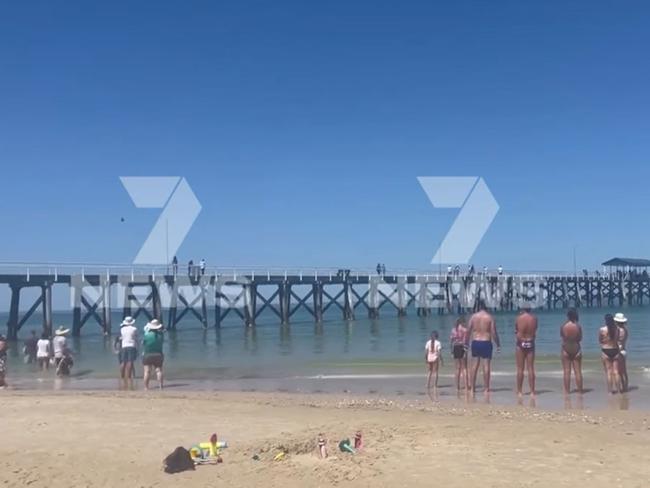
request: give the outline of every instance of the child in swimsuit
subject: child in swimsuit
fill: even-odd
[[[427,384],[427,388],[431,389],[431,380],[435,374],[435,382],[434,384],[437,388],[438,382],[438,373],[439,365],[442,361],[441,350],[442,349],[440,341],[438,339],[438,331],[433,331],[429,340],[425,346],[425,360],[428,366],[429,372]]]

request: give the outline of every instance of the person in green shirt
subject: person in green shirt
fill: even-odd
[[[143,339],[143,346],[144,386],[145,390],[149,390],[149,382],[154,369],[161,390],[163,387],[163,363],[164,359],[163,350],[164,337],[163,332],[163,325],[156,319],[154,319],[145,326],[145,333]]]

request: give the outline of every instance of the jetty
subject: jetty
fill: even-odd
[[[212,268],[162,266],[30,263],[0,263],[0,285],[8,285],[11,294],[6,333],[8,340],[16,340],[22,327],[35,317],[42,316],[42,331],[51,335],[53,326],[52,296],[55,287],[67,287],[73,319],[72,334],[77,337],[88,324],[100,327],[104,335],[112,334],[112,312],[136,318],[141,315],[161,320],[169,330],[175,330],[186,316],[194,317],[204,328],[221,326],[227,316],[235,317],[243,326],[254,327],[261,314],[271,314],[279,324],[288,324],[301,310],[318,323],[334,313],[348,322],[363,314],[373,319],[383,315],[401,316],[411,313],[424,317],[434,314],[471,312],[482,299],[493,311],[509,311],[524,307],[551,309],[636,306],[650,304],[650,281],[642,263],[636,262],[637,269],[618,262],[609,272],[601,274],[533,273],[500,272],[467,274],[403,270],[383,274],[372,271],[342,268],[338,269]],[[23,303],[28,288],[37,290],[36,298]]]

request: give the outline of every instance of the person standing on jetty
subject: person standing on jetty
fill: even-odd
[[[145,391],[149,389],[149,383],[153,372],[155,371],[160,390],[163,390],[163,363],[164,359],[163,350],[164,337],[163,332],[163,325],[156,319],[154,319],[146,325],[143,341],[143,345],[144,387]]]
[[[617,325],[618,329],[618,343],[620,352],[619,361],[619,372],[621,379],[622,387],[624,392],[628,391],[629,385],[629,380],[627,371],[626,360],[627,352],[626,347],[628,338],[627,319],[623,313],[616,313],[614,317],[614,321]]]
[[[468,331],[465,325],[465,317],[459,317],[450,335],[450,345],[456,368],[456,381],[457,391],[460,392],[461,386],[461,377],[466,391],[467,393],[469,390],[469,377],[467,367],[467,347]]]
[[[582,328],[578,322],[579,318],[577,311],[571,308],[567,313],[567,322],[560,327],[560,334],[562,341],[561,354],[564,378],[564,395],[570,394],[571,370],[573,369],[578,394],[583,394],[582,357],[581,345],[582,335]]]
[[[538,325],[538,320],[532,313],[530,308],[523,308],[521,312],[517,317],[515,323],[516,350],[515,353],[517,372],[516,380],[517,382],[517,393],[518,397],[523,397],[523,391],[524,371],[527,371],[531,398],[535,396],[535,369],[534,365],[535,357],[535,342]]]
[[[617,391],[622,393],[622,386],[619,371],[619,360],[620,356],[619,339],[619,329],[611,313],[605,316],[605,325],[599,329],[599,342],[601,346],[602,355],[601,356],[605,370],[607,387],[609,392],[613,394]]]
[[[493,352],[493,341],[497,347],[497,352],[500,352],[500,341],[493,316],[487,310],[486,304],[483,300],[479,300],[478,307],[478,311],[470,317],[469,324],[468,336],[470,340],[472,357],[471,387],[470,391],[474,394],[476,390],[476,381],[479,368],[483,360],[484,392],[488,394],[490,390],[491,370],[491,363]]]
[[[134,367],[134,363],[137,357],[137,342],[138,332],[135,326],[135,321],[131,316],[125,317],[120,326],[121,347],[120,350],[120,371],[121,379],[127,384],[131,380]]]

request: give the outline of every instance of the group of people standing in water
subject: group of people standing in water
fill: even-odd
[[[472,315],[468,321],[463,317],[458,318],[450,334],[450,343],[451,353],[455,363],[455,383],[459,392],[463,387],[468,392],[475,394],[478,371],[482,368],[484,391],[490,392],[491,364],[494,348],[500,353],[501,343],[494,317],[489,312],[484,303],[480,302],[476,313]],[[598,338],[608,391],[612,393],[628,391],[629,385],[626,362],[628,333],[627,319],[622,312],[615,315],[607,314],[604,318],[605,324],[599,329]],[[524,377],[528,375],[528,382],[531,396],[535,396],[535,344],[538,328],[538,320],[530,308],[522,308],[515,320],[514,328],[516,369],[516,389],[518,397],[523,395]],[[561,344],[561,358],[563,369],[563,386],[565,395],[571,393],[571,380],[573,375],[577,392],[581,394],[584,390],[582,370],[582,346],[583,332],[576,309],[570,309],[567,314],[567,320],[559,329]],[[425,358],[428,368],[427,388],[437,387],[439,367],[443,364],[442,346],[438,332],[434,331],[425,346]]]

